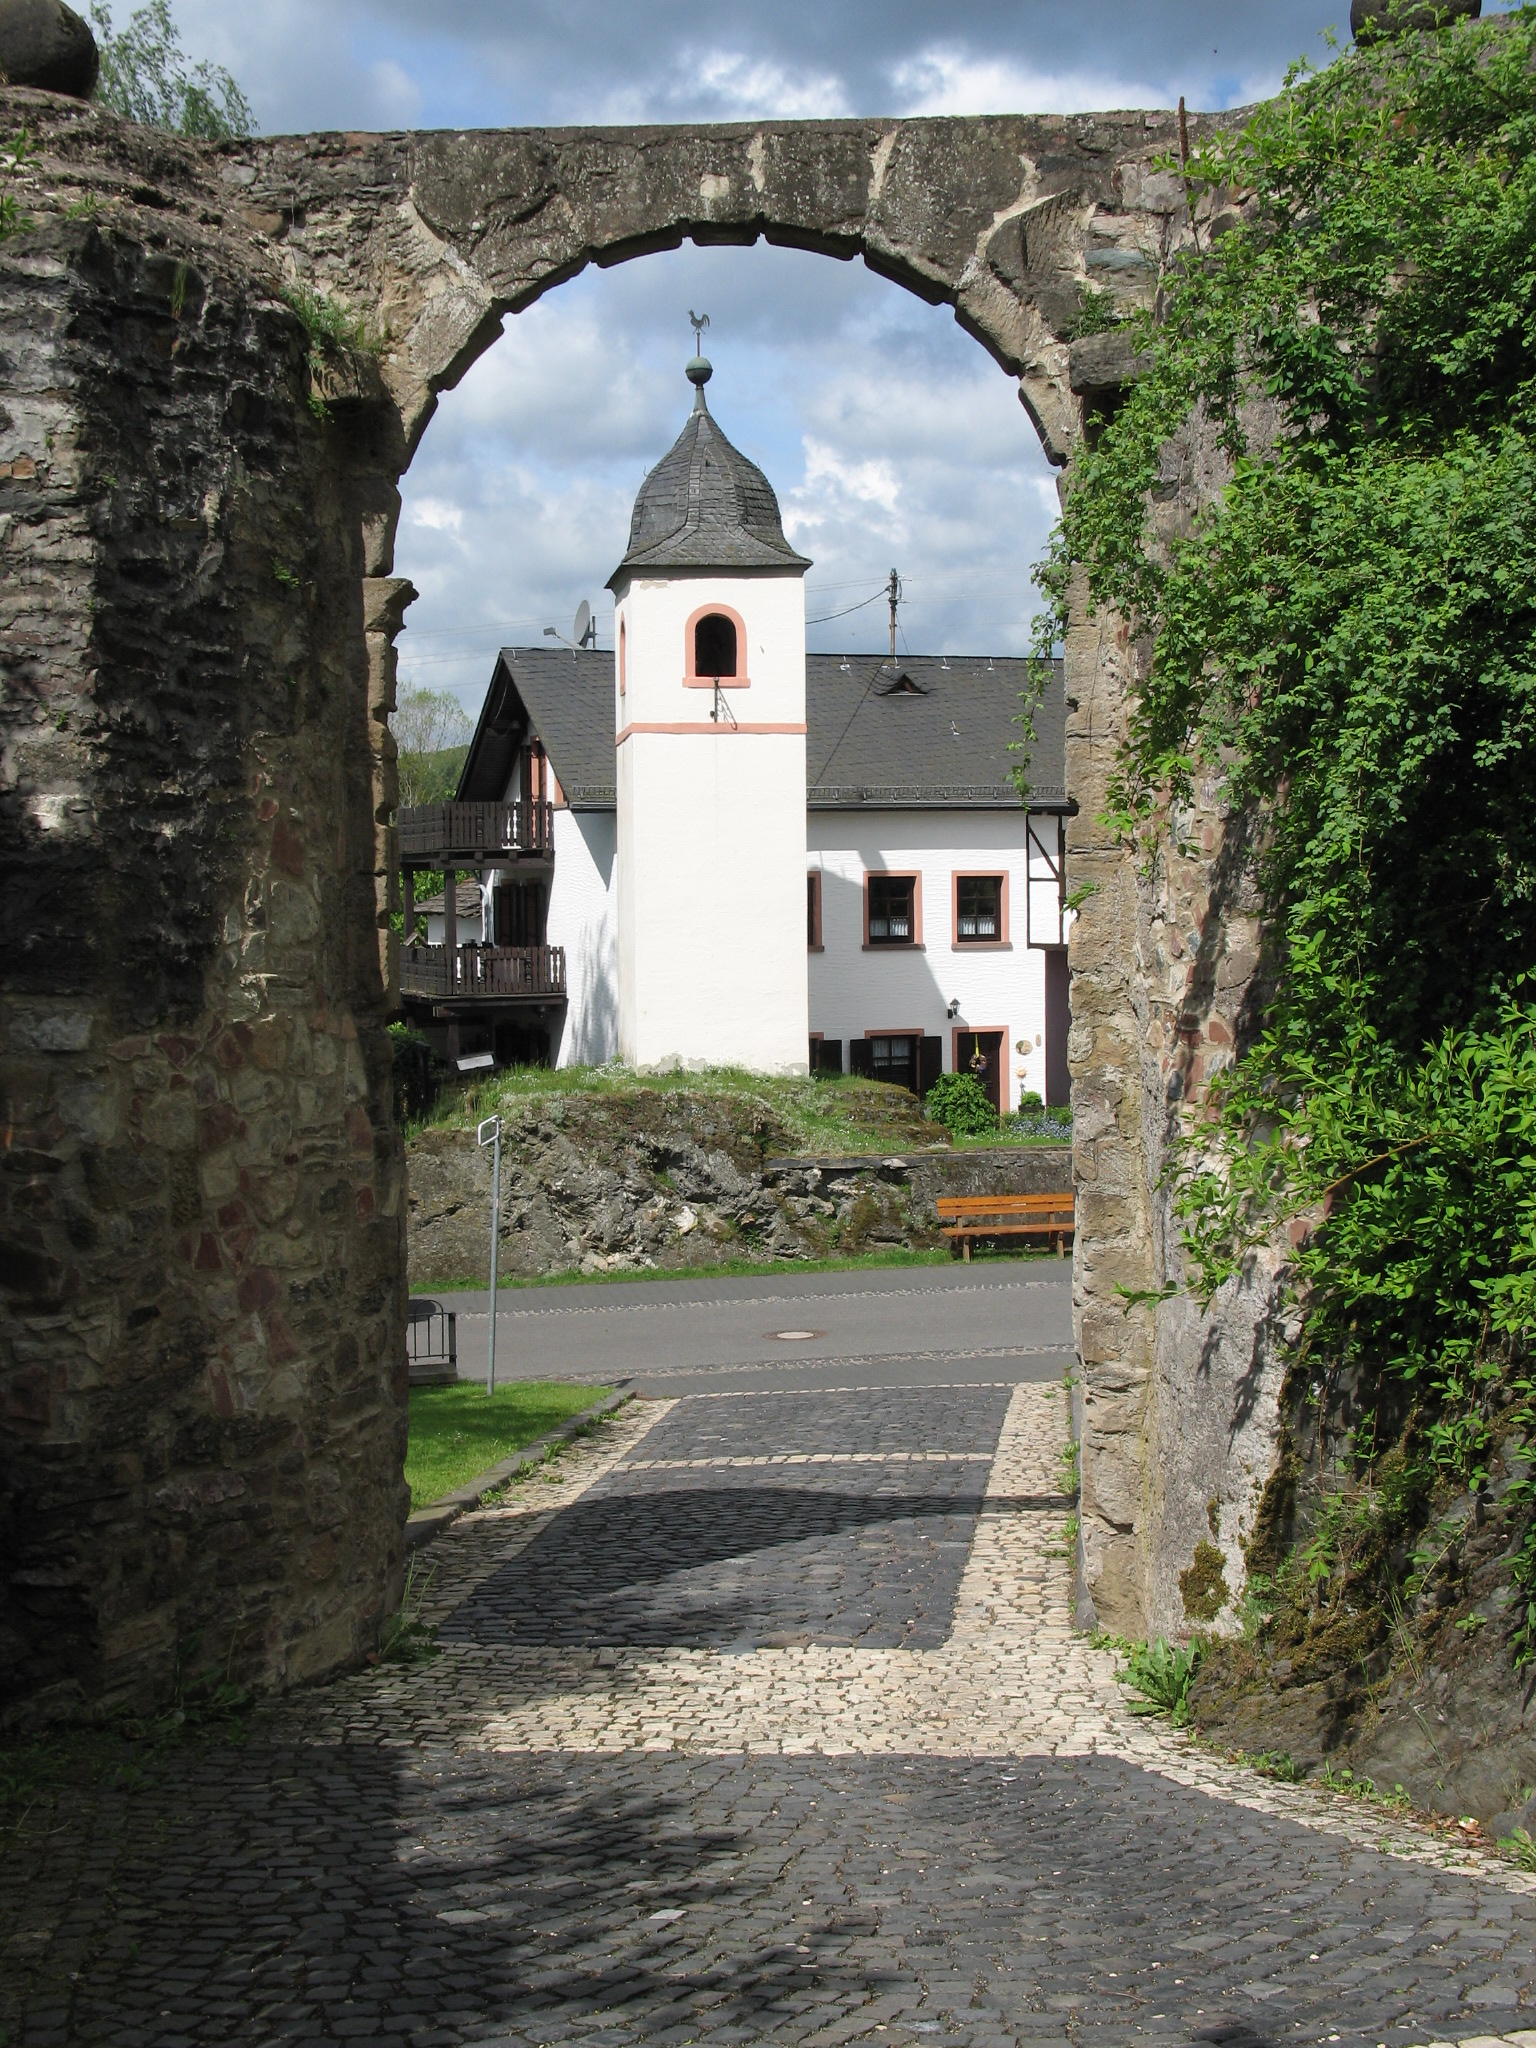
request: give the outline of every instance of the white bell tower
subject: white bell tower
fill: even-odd
[[[697,353],[685,372],[695,387],[694,409],[677,443],[649,474],[634,505],[628,550],[608,584],[615,596],[617,797],[618,1031],[621,1058],[638,1068],[738,1065],[758,1072],[804,1072],[807,1067],[805,572],[810,564],[786,543],[776,496],[763,473],[728,442],[708,410],[704,391],[712,366]]]

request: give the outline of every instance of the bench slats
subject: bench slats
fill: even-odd
[[[958,1243],[966,1260],[970,1258],[971,1244],[974,1238],[1010,1235],[1049,1237],[1055,1241],[1058,1254],[1064,1254],[1066,1233],[1075,1233],[1075,1200],[1071,1192],[971,1197],[939,1197],[935,1204],[939,1220],[950,1225],[940,1233]]]

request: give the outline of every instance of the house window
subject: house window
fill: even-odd
[[[917,943],[915,900],[916,877],[874,874],[867,877],[867,935],[870,946],[910,946]]]
[[[621,697],[625,695],[627,690],[627,622],[621,618],[619,626],[618,653],[618,669],[619,691]]]
[[[737,630],[733,620],[721,613],[710,612],[699,618],[694,627],[694,675],[701,679],[735,678],[737,674]]]
[[[892,1083],[916,1092],[918,1084],[917,1063],[917,1038],[907,1035],[876,1036],[870,1039],[870,1074],[874,1080]]]
[[[808,949],[818,951],[823,949],[821,903],[821,872],[810,872],[807,877]]]
[[[1004,925],[1004,878],[1000,875],[958,875],[955,884],[955,942],[961,945],[999,944],[1006,940]]]

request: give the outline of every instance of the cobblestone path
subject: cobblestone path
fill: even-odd
[[[639,1403],[501,1507],[464,1519],[434,1546],[425,1604],[444,1651],[419,1667],[386,1666],[292,1700],[238,1748],[187,1743],[125,1784],[51,1808],[46,1833],[22,1826],[0,1866],[4,2045],[391,2042],[422,2044],[917,2043],[1319,2042],[1536,2044],[1535,1881],[1328,1793],[1262,1781],[1122,1712],[1110,1661],[1070,1630],[1058,1458],[1066,1417],[1057,1388],[982,1383],[713,1395]]]

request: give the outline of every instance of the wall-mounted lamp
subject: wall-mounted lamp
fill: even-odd
[[[947,1010],[947,1018],[954,1019],[957,1015],[960,1007],[960,1003],[959,999],[953,999],[948,1003]]]

